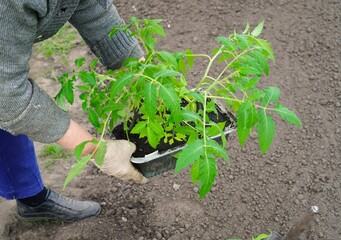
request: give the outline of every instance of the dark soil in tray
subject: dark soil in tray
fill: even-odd
[[[139,138],[139,134],[133,134],[129,133],[128,136],[124,130],[123,123],[122,123],[117,126],[114,129],[112,133],[114,139],[123,139],[127,140],[129,137],[129,141],[130,141],[136,145],[136,150],[133,154],[133,157],[144,157],[144,156],[154,152],[157,150],[160,154],[172,148],[182,146],[187,142],[183,141],[176,141],[171,145],[167,143],[165,143],[162,138],[156,150],[148,143],[146,136],[145,138]],[[222,122],[226,121],[226,125],[224,126],[230,126],[232,122],[230,117],[227,114],[218,112],[218,115],[214,113],[210,113],[208,114],[211,120],[215,122]]]

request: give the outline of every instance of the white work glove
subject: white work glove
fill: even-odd
[[[113,176],[124,181],[131,181],[142,184],[147,183],[148,180],[134,167],[130,161],[131,156],[134,151],[135,153],[136,147],[134,144],[124,140],[107,140],[107,150],[102,166],[98,166],[103,172],[111,176]]]

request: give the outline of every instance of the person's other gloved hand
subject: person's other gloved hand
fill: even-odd
[[[130,161],[132,153],[136,150],[136,146],[134,144],[124,140],[107,140],[107,150],[102,166],[98,166],[103,172],[111,176],[113,176],[124,181],[132,181],[136,183],[145,184],[148,180],[135,168],[134,168]]]

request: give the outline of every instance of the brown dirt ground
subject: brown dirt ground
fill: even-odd
[[[62,185],[71,164],[63,159],[50,171],[41,166],[46,185],[68,196],[99,201],[104,209],[99,216],[71,224],[51,223],[30,224],[18,222],[14,217],[13,202],[0,200],[0,229],[1,239],[102,239],[134,240],[171,239],[215,239],[219,240],[237,237],[248,239],[263,232],[275,231],[285,234],[293,223],[312,205],[319,205],[320,211],[310,229],[304,232],[300,239],[316,239],[336,240],[341,239],[341,183],[340,166],[341,122],[340,118],[341,100],[340,58],[341,54],[341,2],[337,0],[238,0],[227,1],[219,0],[204,1],[166,0],[114,0],[118,10],[126,20],[131,16],[164,19],[168,38],[162,39],[159,48],[172,51],[190,48],[195,52],[209,52],[214,46],[214,37],[229,34],[235,29],[242,31],[248,20],[253,26],[265,19],[264,38],[269,40],[275,50],[276,62],[272,63],[270,75],[263,81],[281,88],[283,102],[297,113],[304,126],[300,129],[289,126],[277,119],[277,133],[275,141],[269,152],[261,157],[254,135],[244,148],[240,149],[235,135],[230,136],[228,150],[233,163],[229,167],[221,161],[219,165],[219,175],[210,194],[201,201],[197,201],[197,188],[192,184],[187,170],[175,176],[172,171],[153,178],[144,187],[122,182],[104,175],[91,166],[66,189],[62,191]],[[53,95],[59,89],[52,77],[71,69],[57,63],[54,59],[48,59],[36,54],[31,61],[31,74],[41,86]],[[75,57],[90,56],[87,46],[79,45],[69,53],[71,63]],[[87,127],[86,119],[77,106],[70,110],[72,116]],[[202,69],[200,62],[193,74],[194,78]],[[173,184],[181,185],[179,190],[174,189]],[[37,143],[37,153],[43,145]]]

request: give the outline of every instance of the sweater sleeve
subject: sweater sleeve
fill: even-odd
[[[69,21],[79,32],[94,53],[101,61],[105,65],[110,68],[115,69],[120,67],[125,59],[131,57],[141,58],[144,54],[137,41],[134,37],[130,37],[128,32],[118,31],[111,39],[108,35],[111,30],[116,26],[123,23],[123,22],[111,0],[81,0],[79,6]]]
[[[22,1],[1,1],[0,6],[0,28],[1,28],[0,41],[0,128],[5,130],[15,135],[20,134],[26,134],[31,140],[47,143],[54,142],[60,139],[68,129],[70,120],[68,113],[61,110],[47,94],[32,81],[28,78],[29,66],[28,62],[30,58],[33,44],[36,36],[37,26],[37,15],[32,6],[20,4]]]

